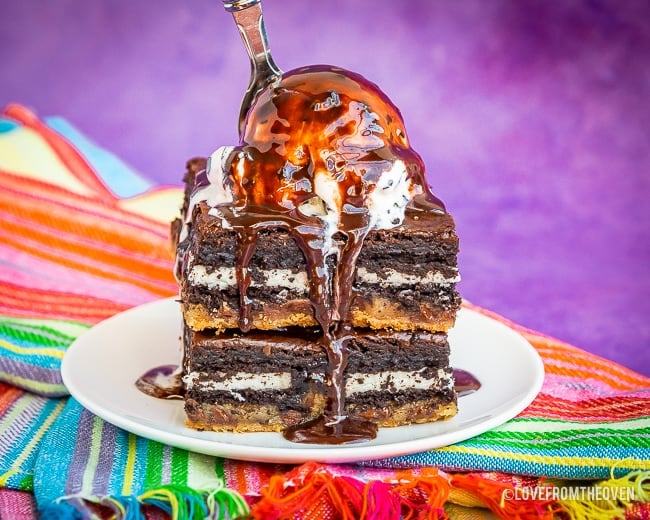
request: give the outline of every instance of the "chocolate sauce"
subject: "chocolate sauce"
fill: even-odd
[[[179,399],[183,397],[184,393],[184,386],[182,380],[182,373],[177,365],[164,365],[154,368],[139,377],[135,384],[140,391],[146,394],[157,398],[168,399]]]
[[[399,110],[376,86],[359,75],[337,68],[319,65],[284,73],[258,94],[246,116],[239,146],[233,148],[227,160],[224,185],[232,190],[232,202],[216,205],[211,210],[223,219],[223,225],[235,231],[238,248],[236,279],[240,296],[239,328],[246,333],[253,323],[251,304],[247,292],[251,282],[249,263],[254,254],[259,232],[266,228],[282,228],[289,231],[305,256],[313,311],[322,333],[320,340],[328,355],[327,404],[323,416],[287,430],[284,436],[293,441],[337,444],[375,438],[376,424],[346,416],[344,374],[348,356],[347,342],[354,334],[348,315],[354,295],[352,287],[356,269],[356,261],[366,236],[376,223],[377,212],[386,213],[386,209],[371,211],[369,198],[385,174],[403,183],[400,198],[394,205],[414,211],[444,212],[444,205],[430,193],[424,177],[424,166],[419,155],[410,148]],[[194,196],[206,187],[207,175],[197,175]],[[336,256],[335,268],[329,268],[327,259]],[[382,189],[391,194],[391,179]],[[344,237],[344,242],[333,241],[334,234]]]
[[[248,231],[242,228],[236,227],[238,251],[236,265],[236,277],[239,289],[239,297],[240,301],[239,314],[239,328],[244,332],[248,332],[252,326],[251,311],[251,302],[247,295],[248,289],[251,283],[251,276],[249,270],[249,264],[254,252],[257,239],[257,234],[256,230]]]
[[[327,422],[325,415],[321,416],[302,424],[288,428],[282,433],[287,440],[298,443],[335,444],[348,444],[368,440],[376,437],[377,431],[377,425],[371,422],[347,416],[342,420],[333,424]]]
[[[481,383],[474,375],[467,371],[457,368],[453,369],[454,387],[459,397],[465,396],[475,392],[481,388]]]

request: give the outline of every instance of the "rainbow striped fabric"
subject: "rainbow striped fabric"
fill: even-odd
[[[507,324],[522,334],[537,350],[544,361],[545,378],[542,390],[535,400],[518,416],[499,427],[458,444],[423,453],[369,463],[383,467],[398,467],[420,465],[431,465],[449,468],[480,470],[573,479],[596,479],[614,475],[624,475],[631,471],[650,468],[650,391],[648,379],[609,361],[512,323],[502,317],[474,307],[477,310]]]
[[[240,499],[242,495],[251,503],[268,482],[291,469],[285,466],[241,462],[191,453],[130,434],[91,414],[68,396],[58,370],[67,346],[92,325],[120,311],[176,293],[168,241],[169,222],[177,212],[182,193],[179,187],[156,187],[59,118],[40,119],[20,105],[10,105],[0,116],[0,488],[0,515],[11,512],[12,518],[33,518],[33,496],[42,511],[100,497],[96,512],[123,517],[131,502],[172,512],[181,519],[179,496],[192,505],[193,489],[206,512],[217,516],[219,506],[233,514],[248,514],[249,506]],[[603,479],[633,475],[650,468],[650,379],[620,366],[474,307],[521,332],[543,357],[546,375],[542,392],[522,414],[500,427],[454,446],[397,458],[326,468],[333,474],[367,482],[393,478],[397,471],[409,468],[419,472],[431,467],[480,475],[493,472],[563,479]]]

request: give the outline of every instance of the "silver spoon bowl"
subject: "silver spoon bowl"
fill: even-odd
[[[281,75],[281,71],[272,58],[268,44],[261,6],[261,0],[223,0],[224,9],[232,14],[245,46],[251,65],[251,72],[249,84],[242,100],[239,116],[238,129],[241,136],[248,112],[258,94],[270,83]]]

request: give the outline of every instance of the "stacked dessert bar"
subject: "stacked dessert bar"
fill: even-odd
[[[461,301],[456,289],[458,240],[453,219],[441,205],[430,202],[420,189],[390,226],[368,226],[353,255],[346,257],[344,253],[356,235],[329,229],[328,255],[320,255],[320,265],[297,229],[309,219],[294,224],[285,214],[253,198],[256,192],[247,192],[246,207],[233,209],[244,185],[237,173],[252,162],[252,138],[244,136],[246,147],[221,149],[208,160],[196,158],[187,164],[185,200],[181,217],[172,225],[183,318],[183,375],[187,424],[195,429],[238,432],[283,431],[315,420],[332,407],[332,386],[340,385],[337,418],[353,417],[382,426],[396,426],[447,419],[456,413],[456,400],[446,332],[452,327]],[[395,139],[403,133],[392,128],[399,114],[382,96],[379,108],[395,110],[387,116],[378,116],[363,104],[355,132],[370,118],[375,134],[384,133]],[[319,76],[319,93],[310,93],[310,107],[343,104],[348,79],[335,79],[343,84],[322,86],[323,78]],[[328,286],[335,295],[348,294],[333,312],[320,295]],[[342,282],[346,265],[351,273],[351,287],[335,290],[330,287]],[[344,363],[333,364],[331,351],[344,351]],[[343,106],[336,117],[350,117],[351,107]],[[339,325],[336,333],[326,329],[335,321]],[[253,177],[258,185],[265,179],[257,172]],[[330,284],[314,287],[316,277]],[[276,116],[291,123],[291,113]],[[326,71],[326,79],[340,72]],[[260,220],[259,213],[268,210],[268,215]],[[349,160],[346,167],[355,169],[354,162]],[[402,166],[403,176],[412,170]],[[362,172],[370,171],[366,161]],[[339,381],[332,373],[341,372]],[[375,130],[382,122],[383,132]]]

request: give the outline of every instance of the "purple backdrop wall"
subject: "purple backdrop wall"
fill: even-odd
[[[264,0],[266,23],[274,56],[284,70],[311,63],[335,64],[361,73],[378,84],[401,107],[412,143],[426,161],[430,183],[456,217],[462,242],[462,291],[466,298],[517,321],[650,374],[649,184],[650,146],[648,136],[650,77],[650,4],[644,0],[548,2],[541,0],[384,1],[368,0],[342,1]],[[146,175],[163,183],[179,184],[185,159],[235,142],[238,105],[248,80],[248,63],[235,27],[218,0],[159,0],[152,2],[125,0],[5,0],[0,3],[0,103],[15,101],[29,105],[42,115],[61,115]]]

